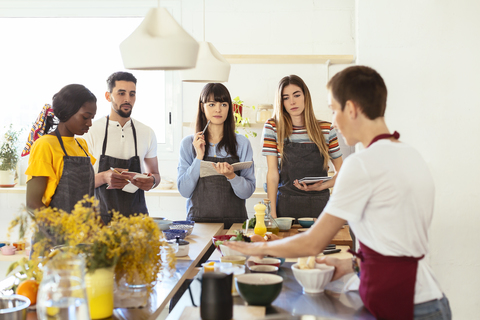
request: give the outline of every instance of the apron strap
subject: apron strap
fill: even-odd
[[[59,132],[58,129],[58,125],[57,128],[55,131],[54,131],[59,142],[61,147],[62,148],[65,155],[65,156],[69,156],[68,155],[64,146],[63,141]]]
[[[79,147],[80,147],[87,157],[89,157],[88,153],[87,153],[75,137],[75,140],[77,143]]]
[[[108,133],[109,119],[109,115],[107,115],[107,118],[105,132],[104,140],[102,150],[102,156],[104,156],[106,151],[107,141]],[[137,156],[138,155],[137,150],[137,144],[136,131],[133,123],[133,119],[131,119],[131,122],[134,140],[135,146],[135,156]]]
[[[398,140],[400,136],[400,134],[396,131],[395,130],[393,134],[382,134],[378,135],[375,137],[373,139],[367,147],[367,148],[377,141],[383,139],[388,139],[393,137],[394,138]]]
[[[135,156],[138,156],[137,151],[137,142],[136,131],[134,126],[133,119],[131,119],[131,124],[133,133],[135,148]]]

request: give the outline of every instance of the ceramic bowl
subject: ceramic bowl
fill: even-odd
[[[175,229],[186,230],[187,232],[187,236],[191,235],[192,234],[195,222],[193,221],[185,220],[183,221],[173,221],[172,225],[170,225],[170,229]]]
[[[152,218],[159,228],[159,229],[163,231],[169,229],[173,222],[164,218],[158,217],[154,217]]]
[[[16,249],[15,247],[10,245],[6,245],[6,246],[1,247],[1,249],[0,249],[3,255],[14,255],[16,251]]]
[[[291,268],[295,278],[298,282],[303,288],[304,293],[319,293],[323,292],[325,287],[331,280],[333,276],[335,267],[331,266],[328,266],[324,264],[316,264],[314,269],[298,269],[298,263],[291,266]]]
[[[277,218],[275,220],[279,227],[280,231],[287,231],[291,229],[292,223],[293,221],[289,218]]]
[[[236,288],[240,295],[249,305],[268,306],[277,298],[281,291],[283,283],[283,278],[277,275],[262,273],[250,273],[236,276],[235,280]]]
[[[275,266],[267,265],[253,265],[249,267],[250,272],[253,273],[262,273],[277,274],[279,268]]]
[[[26,319],[27,313],[27,308],[30,306],[31,302],[28,298],[20,295],[11,295],[9,296],[0,296],[0,319],[10,319],[14,320],[21,319]]]
[[[243,256],[247,258],[247,260],[250,256],[230,248],[224,245],[220,245],[219,248],[222,255],[223,256]]]
[[[256,265],[269,265],[273,266],[280,267],[281,261],[280,259],[276,258],[264,258],[260,259],[254,259],[253,262]]]
[[[299,218],[298,221],[300,225],[304,228],[308,228],[313,225],[316,219],[317,218]]]
[[[187,231],[185,230],[164,230],[163,232],[167,241],[168,240],[176,239],[176,237],[178,237],[182,240],[186,237],[187,233]]]
[[[246,256],[239,255],[229,256],[225,255],[227,256],[223,256],[220,258],[221,262],[229,262],[233,264],[242,265],[244,265],[246,261]]]
[[[295,222],[296,218],[290,217],[278,217],[284,219],[288,219],[292,220],[292,224]]]

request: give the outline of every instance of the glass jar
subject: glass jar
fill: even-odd
[[[258,106],[258,108],[256,116],[256,122],[259,123],[263,123],[267,121],[268,119],[272,117],[272,113],[273,105],[271,104],[262,104]]]
[[[85,283],[85,262],[83,257],[75,255],[63,253],[58,253],[45,265],[43,279],[40,284],[38,292],[37,307],[37,315],[40,320],[90,320]]]

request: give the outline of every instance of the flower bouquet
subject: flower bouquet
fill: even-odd
[[[164,267],[175,268],[175,255],[172,250],[167,254],[161,254],[161,248],[169,246],[160,230],[152,218],[142,214],[125,217],[114,211],[112,220],[109,225],[104,225],[101,219],[97,199],[86,197],[77,203],[71,213],[64,212],[50,207],[24,213],[14,219],[10,225],[10,231],[18,226],[20,238],[24,238],[29,224],[33,222],[34,241],[32,255],[27,267],[29,273],[37,276],[37,281],[41,281],[41,271],[33,272],[47,263],[50,258],[60,252],[66,252],[84,256],[86,268],[87,295],[89,295],[90,311],[93,319],[91,300],[88,285],[98,281],[88,281],[90,277],[94,277],[99,274],[106,274],[102,270],[111,270],[111,276],[115,275],[115,280],[118,284],[122,280],[128,283],[142,283],[150,293],[158,279],[158,275]],[[20,261],[10,267],[10,272],[20,265],[24,268],[25,261]],[[112,306],[113,310],[113,287],[112,290]]]

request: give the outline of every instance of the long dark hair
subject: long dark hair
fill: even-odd
[[[233,157],[238,159],[237,150],[237,142],[235,134],[235,123],[232,106],[232,100],[229,91],[223,84],[217,83],[207,83],[200,93],[196,123],[196,132],[202,131],[208,122],[205,115],[204,104],[213,99],[215,102],[227,102],[229,106],[229,109],[227,117],[223,125],[223,136],[221,140],[217,145],[217,151],[224,147],[227,153]],[[205,139],[206,145],[204,158],[208,156],[209,135],[208,130],[205,133]]]
[[[52,105],[54,116],[48,116],[45,128],[45,133],[49,133],[50,130],[60,122],[67,122],[71,117],[77,113],[84,103],[89,102],[96,102],[97,100],[94,94],[84,86],[79,84],[71,84],[64,87],[52,97]]]

